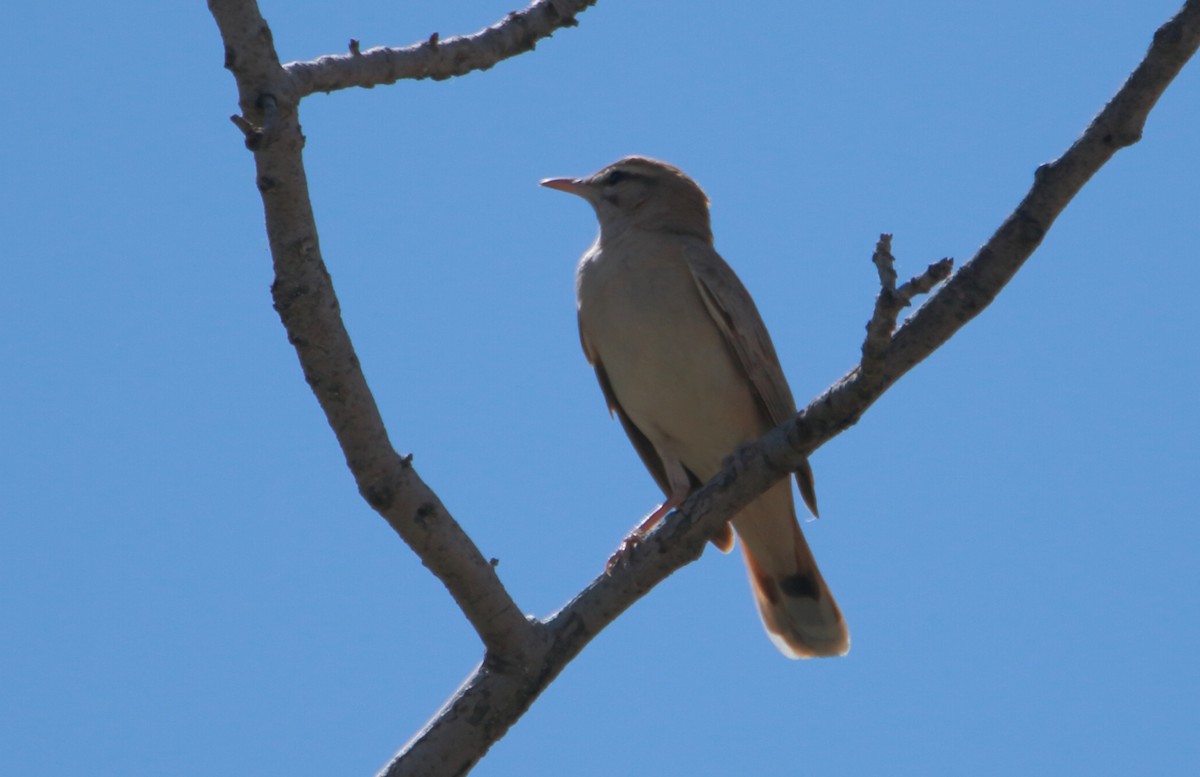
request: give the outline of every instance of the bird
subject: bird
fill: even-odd
[[[586,177],[543,179],[540,185],[582,197],[594,208],[600,234],[579,261],[576,272],[578,328],[584,354],[593,367],[611,415],[615,415],[666,499],[631,534],[626,543],[634,543],[720,469],[723,461],[740,446],[753,441],[794,415],[797,408],[770,337],[749,292],[714,247],[707,194],[677,167],[648,157],[628,156]],[[738,536],[761,619],[770,640],[789,659],[844,655],[849,650],[849,634],[840,611],[816,563],[797,520],[790,482],[785,478],[735,515],[710,540],[727,554]],[[812,472],[806,460],[794,473],[801,496],[812,513],[818,514]]]

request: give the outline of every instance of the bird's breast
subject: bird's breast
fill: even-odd
[[[580,324],[589,343],[603,366],[622,410],[662,452],[677,457],[701,477],[709,477],[738,444],[756,438],[765,429],[749,385],[703,301],[684,256],[682,244],[677,240],[639,240],[640,251],[623,242],[594,247],[580,264],[577,284]]]

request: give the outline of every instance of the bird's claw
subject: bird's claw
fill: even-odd
[[[606,575],[611,575],[615,568],[628,562],[629,554],[644,540],[644,534],[635,531],[625,538],[606,563],[605,572]]]

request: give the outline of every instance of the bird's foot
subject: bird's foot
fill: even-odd
[[[635,530],[622,541],[618,548],[607,561],[604,574],[609,575],[619,566],[627,563],[629,556],[632,552],[645,538],[645,534],[639,530]]]

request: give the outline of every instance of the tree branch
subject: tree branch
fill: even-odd
[[[889,243],[882,241],[876,253],[883,288],[872,315],[862,362],[787,423],[734,454],[720,473],[688,498],[609,575],[601,573],[583,592],[543,623],[525,620],[486,560],[404,458],[393,449],[341,318],[336,295],[321,256],[302,160],[303,142],[297,116],[298,99],[313,92],[390,82],[405,77],[443,78],[490,66],[501,59],[531,48],[535,40],[573,22],[573,15],[594,3],[581,0],[540,0],[521,13],[476,35],[399,50],[377,49],[281,67],[268,28],[253,0],[208,0],[226,46],[226,64],[237,80],[242,115],[235,120],[254,153],[276,276],[272,289],[275,305],[308,380],[338,440],[361,493],[446,586],[485,644],[486,656],[473,675],[383,771],[386,775],[465,774],[599,631],[672,572],[700,556],[711,533],[821,445],[854,424],[888,388],[986,307],[1038,246],[1059,212],[1116,150],[1139,140],[1146,117],[1160,95],[1200,44],[1200,0],[1188,0],[1178,15],[1159,30],[1146,58],[1079,140],[1058,160],[1039,169],[1030,192],[983,248],[892,335],[898,314],[913,296],[930,288],[950,269],[945,259],[897,290]]]
[[[1085,131],[1060,158],[1037,169],[1032,188],[984,246],[946,282],[938,292],[899,328],[883,356],[878,373],[857,368],[824,392],[794,419],[763,439],[763,456],[774,463],[788,467],[858,421],[867,408],[905,373],[929,355],[990,304],[1040,244],[1053,222],[1084,185],[1117,151],[1140,140],[1147,117],[1163,92],[1200,46],[1200,0],[1187,0],[1179,12],[1156,32],[1147,55]]]
[[[532,685],[511,682],[481,668],[460,689],[421,734],[406,746],[380,775],[462,774],[483,754],[454,751],[451,743],[460,744],[463,727],[500,733],[518,719],[538,695],[596,634],[671,573],[701,556],[708,538],[731,516],[793,470],[803,458],[858,421],[868,408],[902,375],[933,352],[992,301],[1039,244],[1049,226],[1088,179],[1120,148],[1135,142],[1154,103],[1200,45],[1200,0],[1188,0],[1180,12],[1158,31],[1145,59],[1088,129],[1060,159],[1040,168],[1031,191],[988,243],[898,330],[880,356],[879,369],[855,368],[785,424],[735,453],[720,473],[694,493],[627,556],[627,563],[599,576],[574,599],[545,622],[548,640],[542,671],[530,675]],[[905,287],[915,295],[950,268],[943,259]],[[885,294],[894,278],[882,281]],[[445,771],[429,771],[436,762]]]
[[[897,274],[894,268],[895,260],[891,253],[891,234],[882,234],[879,240],[872,258],[880,277],[881,291],[877,298],[873,314],[866,328],[867,334],[862,347],[863,358],[860,364],[860,370],[868,380],[876,380],[883,368],[884,358],[889,348],[900,312],[909,305],[916,296],[927,293],[949,276],[954,263],[948,257],[930,265],[924,272],[897,288]]]
[[[547,37],[560,28],[577,26],[575,16],[595,4],[596,0],[537,0],[522,11],[510,13],[501,21],[477,33],[440,40],[437,32],[425,41],[403,48],[378,47],[359,52],[358,41],[352,41],[350,54],[324,56],[312,61],[288,63],[285,68],[295,81],[298,97],[354,87],[371,87],[390,84],[402,79],[426,79],[443,80],[478,70],[486,70],[503,60],[534,49],[537,41]]]
[[[529,624],[500,582],[495,570],[415,471],[409,457],[401,457],[392,446],[340,314],[339,303],[321,254],[302,158],[303,140],[289,75],[280,66],[267,25],[253,0],[208,0],[226,46],[225,63],[237,80],[242,115],[234,121],[243,131],[254,154],[275,273],[272,289],[275,308],[297,353],[306,378],[327,417],[363,497],[419,555],[425,565],[442,581],[491,654],[506,656],[515,663],[539,644],[540,632]]]

